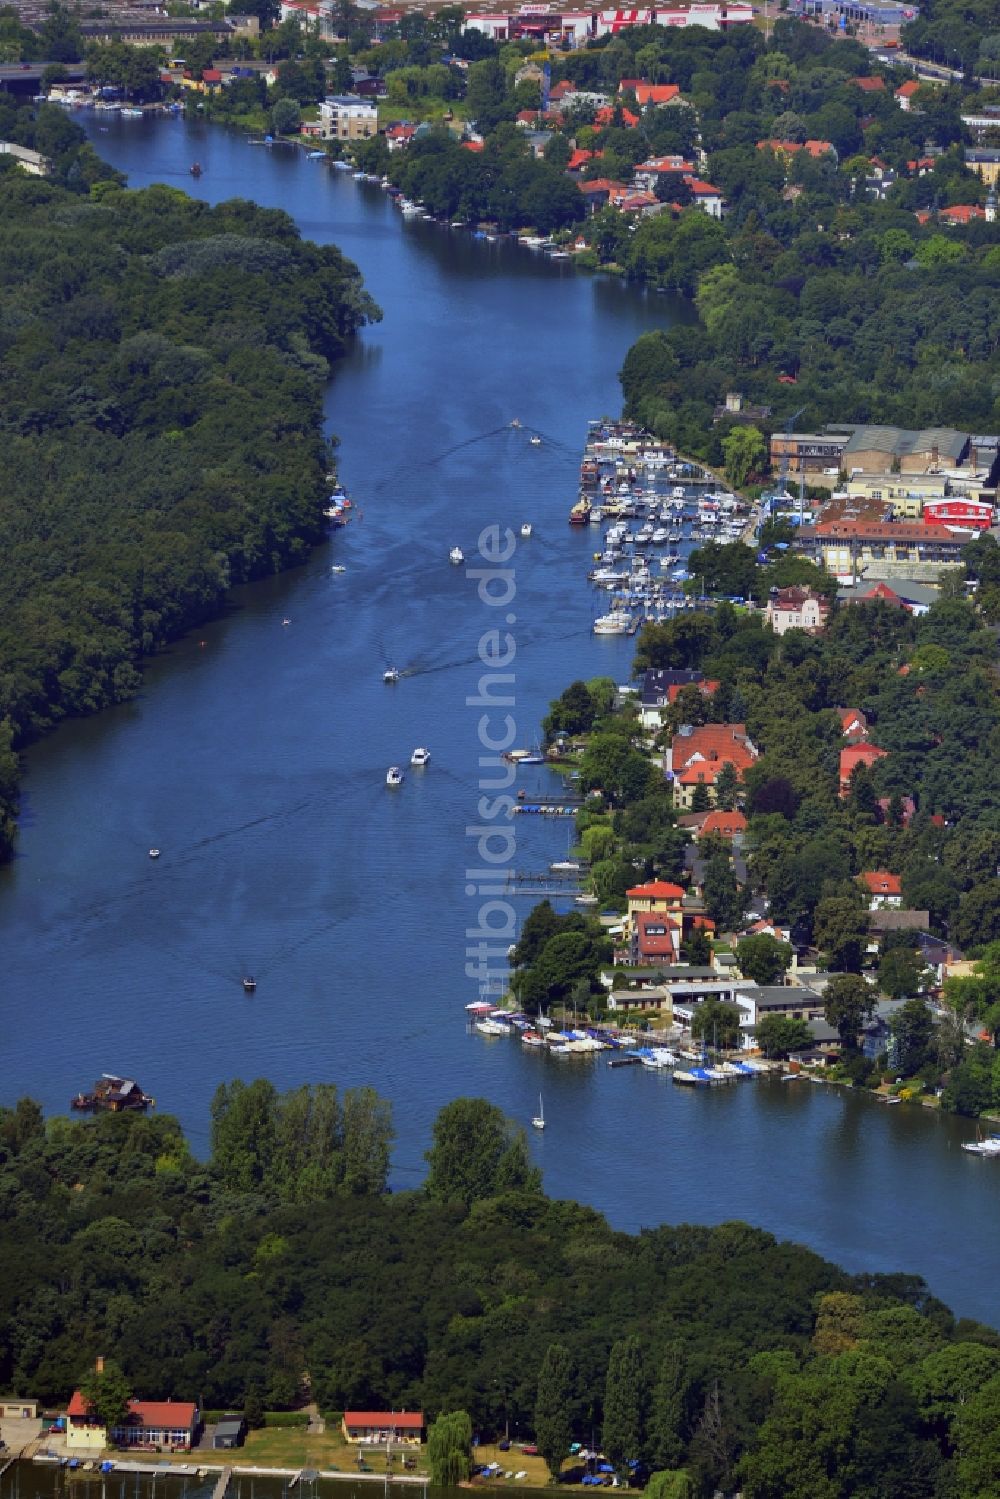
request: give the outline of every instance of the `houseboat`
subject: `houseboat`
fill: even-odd
[[[99,1111],[120,1112],[128,1110],[144,1110],[154,1105],[155,1101],[152,1097],[145,1095],[137,1082],[108,1074],[104,1074],[95,1084],[92,1093],[80,1093],[71,1100],[71,1108],[82,1111]]]

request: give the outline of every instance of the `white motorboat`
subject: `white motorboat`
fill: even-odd
[[[149,857],[154,860],[160,858],[160,849],[157,847],[153,847],[149,849]]]
[[[993,1136],[970,1142],[962,1142],[962,1149],[969,1153],[988,1158],[1000,1157],[1000,1136]]]
[[[599,904],[599,899],[596,895],[585,893],[575,897],[575,904],[583,906],[595,906]]]
[[[427,765],[431,757],[429,750],[423,747],[416,747],[412,753],[410,763],[412,767],[422,767]]]
[[[581,869],[581,865],[578,861],[568,860],[558,860],[550,863],[549,868],[550,872],[555,873],[579,873]]]
[[[492,1019],[487,1018],[475,1022],[475,1029],[482,1034],[493,1036],[505,1036],[509,1034],[508,1027]]]
[[[520,533],[521,537],[527,539],[532,535],[532,523],[523,523],[520,528]]]
[[[390,766],[386,774],[386,784],[390,787],[398,787],[402,785],[404,780],[404,775],[402,770],[397,766]]]
[[[400,673],[398,669],[393,666],[389,666],[383,674],[383,681],[388,684],[394,684],[398,682],[400,678]]]
[[[465,560],[463,551],[457,546],[453,546],[449,553],[449,561],[454,565],[461,565]]]
[[[537,1115],[532,1118],[531,1123],[533,1128],[540,1130],[544,1130],[545,1124],[542,1095],[540,1093],[539,1098],[539,1111]]]
[[[625,635],[632,625],[632,615],[623,610],[614,610],[606,614],[598,617],[593,623],[593,633],[597,635]]]
[[[346,571],[346,567],[340,564],[336,564],[331,566],[330,570],[332,574],[344,574]]]

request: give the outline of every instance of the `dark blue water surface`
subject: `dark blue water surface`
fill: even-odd
[[[530,745],[549,699],[575,676],[628,676],[632,642],[591,636],[597,602],[583,581],[594,537],[566,526],[587,418],[620,409],[617,369],[636,335],[689,314],[686,306],[429,223],[404,223],[381,191],[291,150],[251,147],[240,133],[173,120],[88,123],[96,146],[138,186],[166,181],[213,202],[237,195],[287,210],[310,238],[338,243],[359,265],[385,316],[338,368],[326,401],[331,429],[342,436],[341,475],[364,515],[296,572],[240,592],[229,615],[154,663],[140,700],[64,729],[30,752],[19,860],[0,875],[2,1100],[28,1092],[56,1111],[105,1069],[136,1076],[206,1149],[208,1101],[220,1079],[266,1075],[283,1088],[306,1080],[373,1085],[394,1102],[396,1185],[416,1185],[435,1112],[457,1094],[485,1095],[525,1122],[544,1091],[547,1131],[531,1138],[550,1193],[589,1201],[620,1227],[740,1218],[806,1243],[851,1268],[918,1271],[958,1311],[1000,1321],[995,1265],[1000,1233],[1000,1166],[961,1153],[969,1125],[807,1084],[752,1084],[691,1094],[646,1071],[554,1060],[466,1032],[463,1005],[478,996],[465,953],[482,901],[466,893],[466,869],[479,863],[466,828],[479,824],[478,707],[480,637],[499,625],[513,637],[516,744]],[[534,524],[509,563],[517,596],[500,610],[482,602],[467,569],[448,566],[450,546],[473,556],[483,527]],[[512,867],[533,872],[566,855],[571,823],[518,817]],[[384,771],[423,743],[432,764],[390,793]],[[389,662],[406,672],[396,688],[381,682]],[[260,985],[248,1000],[239,980],[250,969]],[[523,772],[532,789],[549,773]]]

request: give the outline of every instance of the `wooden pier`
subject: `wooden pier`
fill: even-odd
[[[232,1468],[224,1466],[214,1487],[212,1499],[224,1499],[232,1476]]]

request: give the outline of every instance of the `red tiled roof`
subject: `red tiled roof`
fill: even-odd
[[[953,534],[947,527],[913,523],[879,522],[843,519],[820,522],[814,528],[816,536],[849,539],[853,537],[860,539],[917,541],[930,539],[952,539]]]
[[[683,888],[669,882],[653,880],[627,890],[626,895],[629,900],[642,899],[681,900],[685,893]]]
[[[685,175],[683,179],[692,193],[696,196],[713,196],[718,197],[722,196],[720,189],[693,176]]]
[[[634,89],[637,101],[641,105],[663,105],[674,101],[680,95],[680,88],[676,85],[656,85],[648,83],[638,83]]]
[[[624,193],[628,191],[626,184],[608,179],[599,178],[588,181],[582,181],[578,184],[580,191],[585,193],[602,192],[610,192],[619,191]]]
[[[484,149],[484,143],[481,141],[469,141],[462,142],[462,148],[475,153],[481,153]]]
[[[424,1422],[423,1412],[367,1412],[345,1411],[343,1419],[347,1426],[374,1427],[381,1429],[402,1429],[419,1430],[423,1428]]]
[[[671,765],[676,776],[685,784],[692,784],[692,777],[685,778],[689,769],[702,772],[693,780],[702,779],[711,784],[724,763],[729,762],[739,772],[749,767],[756,757],[747,740],[744,724],[710,724],[694,728],[691,733],[674,735],[671,746]]]
[[[216,83],[222,81],[222,75],[221,71],[215,68],[207,68],[202,71],[202,78],[205,83]]]
[[[884,870],[862,872],[859,878],[866,886],[870,893],[874,895],[888,895],[897,896],[901,895],[901,877]]]
[[[707,834],[715,834],[727,838],[731,838],[737,833],[745,831],[747,826],[746,819],[742,812],[736,810],[727,812],[716,809],[710,812],[701,825],[699,836]]]
[[[197,1406],[191,1402],[160,1401],[156,1402],[130,1400],[127,1420],[138,1422],[146,1427],[162,1429],[188,1429],[193,1425],[197,1415]],[[91,1407],[80,1391],[76,1389],[67,1407],[67,1415],[73,1419],[86,1420],[91,1419]]]
[[[939,214],[939,219],[955,223],[965,224],[978,219],[985,219],[985,211],[981,206],[964,204],[942,209]]]
[[[574,171],[579,169],[588,161],[594,158],[595,153],[589,150],[579,148],[572,151],[566,167],[566,171]]]
[[[901,97],[912,98],[914,94],[918,91],[921,85],[917,80],[909,80],[899,87],[894,93],[897,98]]]
[[[865,92],[879,92],[884,90],[885,86],[885,80],[880,76],[874,75],[872,76],[853,78],[852,82]]]
[[[595,115],[595,124],[599,126],[608,126],[614,123],[616,108],[610,105],[599,108]],[[639,117],[627,109],[618,106],[621,114],[622,124],[628,128],[636,128],[639,123]]]

